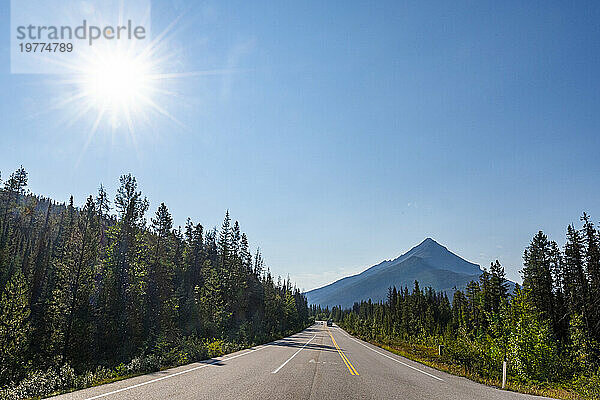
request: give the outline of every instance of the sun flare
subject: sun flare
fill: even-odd
[[[153,106],[152,96],[155,91],[156,76],[151,61],[143,56],[120,51],[97,52],[93,57],[85,61],[81,67],[81,73],[78,79],[78,89],[82,98],[89,108],[96,111],[100,119],[106,117],[114,128],[125,122],[130,126],[134,117],[138,114],[145,112],[145,108]]]
[[[138,106],[150,95],[152,79],[149,66],[141,60],[124,55],[114,54],[101,59],[92,65],[82,78],[82,89],[85,97],[97,107],[110,113],[126,113]]]
[[[189,128],[174,116],[170,110],[179,110],[190,80],[203,76],[232,74],[234,69],[220,69],[193,71],[181,71],[185,66],[180,46],[174,46],[171,40],[172,31],[179,20],[175,20],[154,39],[144,43],[134,42],[112,42],[96,43],[87,51],[82,53],[74,60],[62,64],[67,72],[62,79],[55,80],[50,83],[62,87],[62,94],[53,105],[53,109],[60,109],[68,111],[63,120],[65,124],[72,124],[78,121],[89,121],[91,126],[87,134],[87,139],[82,151],[83,155],[97,133],[109,134],[114,143],[124,132],[137,148],[138,137],[155,133],[155,127],[166,120],[184,129]]]

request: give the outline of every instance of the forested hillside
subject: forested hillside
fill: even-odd
[[[345,329],[367,340],[384,345],[425,362],[487,382],[497,383],[501,381],[503,359],[508,361],[509,388],[531,390],[567,398],[600,398],[600,236],[589,216],[583,213],[581,229],[569,224],[566,234],[566,243],[562,249],[541,231],[535,235],[523,253],[523,287],[516,287],[514,295],[509,293],[503,268],[497,260],[463,291],[456,291],[451,304],[445,293],[437,293],[430,288],[421,289],[416,281],[413,288],[390,288],[387,294],[387,301],[380,303],[365,302],[357,303],[350,309],[333,308],[330,315]],[[329,311],[313,306],[311,312],[321,318]],[[438,345],[443,345],[442,355],[438,355]]]
[[[82,207],[77,207],[72,197],[66,205],[29,193],[27,189],[28,174],[22,167],[6,178],[0,191],[0,386],[8,388],[0,396],[24,397],[50,393],[55,390],[84,386],[118,376],[142,372],[219,355],[223,352],[266,341],[303,328],[309,322],[306,298],[288,281],[274,280],[269,271],[265,270],[261,254],[250,255],[248,239],[237,221],[232,223],[228,211],[220,229],[208,229],[188,219],[185,228],[175,228],[168,207],[163,202],[147,221],[149,203],[138,188],[136,180],[132,175],[122,175],[114,201],[101,185],[97,194],[89,196]]]

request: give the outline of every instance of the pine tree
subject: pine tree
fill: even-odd
[[[534,237],[525,251],[523,257],[524,261],[523,274],[523,287],[530,292],[530,298],[534,305],[540,312],[542,318],[553,321],[554,317],[554,303],[551,258],[551,253],[552,245],[545,234],[540,230]]]
[[[254,263],[253,272],[256,277],[261,277],[264,271],[264,261],[262,257],[262,255],[260,251],[260,248],[257,248],[254,258]]]
[[[591,334],[595,339],[600,342],[600,245],[600,241],[598,232],[588,216],[585,212],[581,218],[584,223],[583,228],[583,240],[585,244],[585,254],[584,258],[587,276],[589,279],[589,318],[588,323],[590,324]]]
[[[229,265],[230,257],[232,249],[232,240],[231,219],[229,214],[229,210],[227,210],[221,229],[219,233],[218,250],[221,260],[221,264],[224,268],[228,269]]]
[[[472,332],[477,336],[479,335],[483,317],[480,305],[480,301],[481,289],[479,283],[474,281],[470,281],[467,285],[465,293],[466,298],[467,312],[467,325],[470,327]]]
[[[30,312],[27,295],[26,280],[19,270],[11,278],[7,285],[7,289],[4,293],[0,295],[0,382],[6,382],[15,380],[23,375],[28,364],[25,360],[27,355],[30,330],[29,319]]]
[[[72,232],[67,245],[65,257],[59,266],[59,282],[53,294],[54,310],[54,317],[57,321],[56,329],[63,338],[60,344],[62,361],[70,359],[70,348],[77,348],[78,359],[86,358],[80,353],[88,347],[86,341],[84,332],[87,328],[90,312],[88,308],[93,282],[92,278],[97,257],[97,238],[95,234],[97,227],[96,207],[93,198],[89,196],[76,225]],[[78,332],[74,335],[74,327],[79,327]],[[77,336],[77,339],[73,341],[73,336]]]
[[[144,250],[140,234],[146,224],[144,216],[148,208],[148,201],[137,188],[137,180],[130,174],[121,176],[114,204],[118,214],[118,223],[113,229],[106,255],[106,264],[113,278],[113,288],[106,287],[106,300],[110,305],[111,325],[116,332],[117,336],[114,340],[125,347],[124,351],[129,354],[143,339],[142,335],[143,297],[143,285],[140,284],[143,278],[144,270],[143,265],[139,262],[144,256]]]
[[[505,276],[505,272],[503,267],[497,259],[495,262],[490,264],[490,272],[491,276],[490,280],[491,308],[492,312],[497,313],[500,311],[500,307],[502,303],[508,296],[508,283]]]
[[[96,211],[98,218],[100,222],[99,231],[99,240],[102,245],[106,244],[105,243],[105,239],[106,221],[110,214],[110,201],[107,193],[103,185],[101,184],[98,190],[97,196],[95,200],[96,207]]]
[[[11,263],[8,260],[11,254],[8,254],[10,250],[9,235],[10,231],[9,220],[10,211],[18,205],[18,199],[25,194],[26,187],[28,182],[28,174],[21,164],[19,169],[12,173],[4,185],[4,204],[0,236],[0,296],[4,291],[7,283],[11,278],[14,273],[15,269],[14,257],[16,252],[12,251],[13,258]]]
[[[588,303],[588,281],[585,275],[584,258],[584,247],[583,240],[580,233],[573,225],[569,225],[567,229],[567,241],[564,252],[564,270],[563,274],[564,278],[565,295],[565,299],[570,316],[581,315],[586,331],[590,330]]]
[[[492,311],[493,303],[493,294],[491,286],[491,281],[492,275],[483,267],[483,271],[480,276],[479,281],[479,285],[481,290],[480,301],[480,306],[483,312],[488,313]]]
[[[173,219],[165,204],[161,203],[156,213],[155,218],[151,218],[151,227],[155,237],[153,247],[154,247],[152,260],[149,267],[148,276],[148,289],[146,294],[147,300],[146,299],[147,308],[146,312],[147,318],[147,329],[151,335],[155,335],[159,332],[167,332],[168,328],[172,328],[173,305],[170,302],[173,290],[172,285],[172,277],[173,266],[171,259],[173,250],[171,234]]]
[[[241,240],[240,251],[240,255],[243,267],[247,274],[252,274],[252,257],[249,250],[249,246],[247,237],[245,233],[242,233]]]

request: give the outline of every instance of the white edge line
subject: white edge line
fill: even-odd
[[[422,373],[440,381],[444,381],[443,379],[417,368],[410,365],[399,360],[398,359],[381,352],[370,347],[348,334],[340,328],[348,337],[356,342],[369,349],[376,353],[388,358],[401,364],[407,367]]]
[[[165,376],[130,386],[105,393],[95,396],[84,399],[86,400],[92,400],[104,397],[121,392],[153,383],[180,375],[200,369],[217,363],[234,359],[251,353],[262,349],[268,346],[264,346],[230,357],[213,361],[196,367],[181,371]]]
[[[272,374],[274,374],[278,372],[281,369],[290,361],[301,351],[316,337],[316,334],[309,340],[298,350],[289,358],[281,365],[276,369],[273,372],[272,370]]]

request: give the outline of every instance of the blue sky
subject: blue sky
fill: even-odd
[[[227,74],[190,76],[169,84],[175,95],[160,100],[182,125],[157,116],[131,140],[126,130],[102,126],[85,149],[93,115],[65,124],[69,111],[51,108],[62,96],[52,76],[10,75],[9,2],[4,0],[0,8],[0,116],[0,170],[4,176],[22,164],[30,171],[30,190],[65,201],[72,193],[79,204],[103,182],[114,196],[119,174],[133,172],[151,203],[151,213],[163,200],[181,225],[188,216],[208,227],[220,225],[226,208],[240,222],[254,246],[260,246],[274,274],[288,275],[307,290],[398,255],[429,235],[463,257],[485,266],[499,258],[511,279],[519,280],[522,251],[539,228],[562,244],[566,225],[577,220],[584,210],[600,220],[600,82],[600,7],[592,2],[568,6],[557,2],[317,2],[231,2],[153,1],[152,31],[156,34],[181,15],[168,44],[180,55],[169,64],[177,72],[227,69]]]

